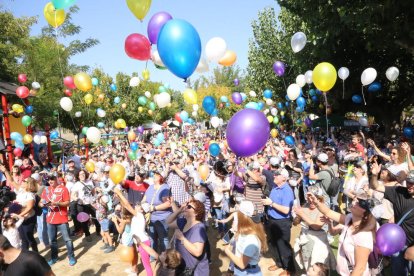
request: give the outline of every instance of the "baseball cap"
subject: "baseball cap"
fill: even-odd
[[[239,211],[245,215],[249,217],[252,217],[254,213],[254,208],[255,210],[253,203],[251,201],[243,200],[239,205]]]
[[[281,158],[279,157],[271,157],[269,162],[270,162],[271,165],[274,166],[280,165],[281,161]]]
[[[289,178],[289,174],[287,170],[285,169],[281,169],[277,171],[275,175],[281,175],[286,178]]]
[[[323,163],[327,163],[328,161],[328,155],[324,153],[320,153],[317,157],[317,160]]]
[[[69,159],[68,159],[67,163],[73,162],[75,161],[71,158]]]

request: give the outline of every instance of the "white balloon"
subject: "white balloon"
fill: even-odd
[[[40,144],[46,144],[47,142],[47,137],[45,136],[40,136]]]
[[[77,111],[76,113],[75,111],[75,117],[79,117],[77,118],[81,117],[82,114],[81,111]]]
[[[162,67],[166,67],[165,66],[162,61],[159,54],[158,50],[154,49],[156,50],[153,50],[151,54],[151,58],[154,63],[155,64]]]
[[[266,99],[266,104],[270,106],[273,104],[273,100],[271,99]]]
[[[157,94],[156,101],[156,102],[159,107],[159,108],[163,108],[167,106],[171,102],[171,98],[170,94],[166,92],[164,92]]]
[[[313,82],[312,78],[313,74],[313,71],[311,70],[307,70],[309,71],[306,71],[305,75],[305,79],[307,84],[312,84]]]
[[[93,143],[98,143],[100,141],[101,137],[101,133],[99,129],[95,127],[89,127],[86,134],[88,140],[92,142]]]
[[[97,113],[98,117],[101,117],[102,118],[106,116],[106,111],[101,109],[99,109]]]
[[[129,86],[134,87],[138,86],[140,84],[140,80],[139,77],[132,77],[129,82]]]
[[[251,97],[256,97],[257,95],[255,91],[250,91],[249,94]]]
[[[346,67],[341,67],[338,71],[338,76],[340,79],[345,80],[348,78],[349,74],[349,69]]]
[[[294,53],[296,53],[300,51],[305,47],[307,40],[307,39],[306,35],[302,32],[298,32],[294,34],[291,39],[291,46]]]
[[[366,117],[361,117],[358,119],[358,123],[359,122],[361,126],[365,127],[368,126],[368,121]]]
[[[222,118],[219,119],[219,124],[222,125],[223,125],[223,121],[224,122]]]
[[[200,73],[204,73],[209,71],[209,66],[205,59],[204,58],[200,58],[200,60],[196,68],[196,72]]]
[[[266,115],[269,113],[269,109],[266,109],[262,112]]]
[[[152,97],[151,96],[151,93],[148,91],[147,91],[143,94],[148,98]]]
[[[287,90],[287,95],[290,100],[293,101],[297,99],[299,97],[301,88],[300,87],[298,84],[290,84]]]
[[[273,116],[276,116],[278,114],[278,110],[276,108],[272,108],[270,111]]]
[[[60,104],[61,108],[68,112],[70,112],[71,111],[73,107],[73,103],[71,99],[68,97],[62,97],[60,101]]]
[[[209,40],[206,45],[205,50],[206,56],[208,61],[213,61],[218,62],[225,54],[227,49],[227,45],[224,39],[219,37],[214,37]]]
[[[296,81],[296,85],[297,83],[300,87],[304,87],[306,83],[306,80],[305,75],[301,74],[297,76]]]
[[[211,117],[210,122],[213,127],[216,128],[218,127],[220,123],[220,119],[216,116],[212,116],[214,117]]]
[[[41,137],[38,135],[34,135],[33,139],[34,143],[39,144],[41,143]]]
[[[197,104],[193,104],[193,109],[194,111],[198,111],[199,109],[199,105]]]
[[[394,81],[398,78],[399,74],[399,70],[398,68],[393,66],[394,67],[389,67],[386,72],[386,76],[388,80],[392,82]]]
[[[197,111],[193,111],[192,114],[193,117],[197,117],[198,113],[197,115]]]
[[[377,71],[373,68],[371,67],[364,70],[361,76],[361,83],[365,86],[370,84],[375,80],[377,76]]]
[[[40,84],[37,82],[32,82],[32,88],[36,90],[39,89],[40,89]]]

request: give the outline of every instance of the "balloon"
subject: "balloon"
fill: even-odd
[[[331,64],[327,62],[322,62],[317,65],[314,69],[312,79],[313,77],[313,82],[318,89],[324,92],[326,92],[332,88],[336,82],[337,77],[337,73],[335,67]]]
[[[118,119],[116,122],[118,126],[119,129],[123,129],[126,128],[126,123],[124,119]]]
[[[145,133],[144,132],[144,127],[143,126],[139,126],[137,129],[137,131],[141,134]]]
[[[65,86],[70,89],[75,89],[76,87],[75,82],[74,84],[74,80],[72,76],[66,76],[63,81]]]
[[[225,66],[229,66],[233,65],[236,61],[237,60],[237,56],[235,52],[231,50],[227,50],[224,55],[218,62],[221,65]]]
[[[180,113],[180,117],[183,122],[186,122],[188,120],[189,116],[189,114],[185,111],[181,111]]]
[[[389,67],[386,72],[386,76],[388,80],[392,82],[394,81],[398,78],[399,74],[399,70],[398,68],[393,66],[394,67]]]
[[[58,131],[54,130],[56,131],[52,131],[50,134],[50,139],[56,139],[60,136],[59,135]]]
[[[264,98],[267,98],[268,99],[272,97],[273,93],[270,89],[265,89],[267,90],[264,90],[263,94]]]
[[[233,80],[234,85],[237,86],[239,85],[239,79],[237,78]]]
[[[213,127],[216,128],[220,125],[220,120],[217,116],[213,116],[212,118],[211,116],[210,122]]]
[[[33,139],[32,135],[28,134],[27,134],[23,136],[23,143],[26,144],[30,144],[33,140]]]
[[[64,92],[65,96],[70,97],[73,95],[72,91],[68,89],[67,88]]]
[[[239,92],[235,92],[233,93],[232,94],[232,100],[235,104],[239,105],[241,104],[243,100],[241,94]]]
[[[199,35],[194,27],[186,21],[179,19],[172,19],[167,22],[161,30],[159,34],[157,43],[158,51],[162,61],[169,70],[175,75],[186,80],[194,72],[199,62],[201,54],[201,41]]]
[[[128,7],[135,17],[141,21],[142,21],[148,12],[150,8],[152,0],[126,0],[127,4]]]
[[[162,133],[158,133],[156,137],[158,137],[156,139],[161,142],[165,140],[164,134]]]
[[[264,108],[265,104],[262,102],[258,102],[257,104],[258,110],[262,110]]]
[[[23,84],[24,83],[27,81],[27,75],[25,74],[19,74],[18,77],[18,81]]]
[[[128,133],[128,140],[130,141],[134,141],[136,138],[136,133],[132,130],[131,129]]]
[[[74,82],[77,88],[82,91],[85,92],[89,91],[92,87],[92,83],[91,79],[89,75],[83,72],[79,72],[81,73],[77,73],[74,78]]]
[[[279,61],[275,61],[275,63],[273,65],[273,69],[274,73],[278,76],[283,76],[285,72],[285,64],[283,62]]]
[[[239,94],[241,95],[243,102],[247,97],[247,95],[246,94],[242,92],[242,93]]]
[[[81,111],[77,111],[76,113],[75,111],[75,117],[79,117],[77,118],[81,117],[82,114]]]
[[[41,140],[39,139],[41,139],[39,135],[34,135],[33,139],[34,143],[39,144],[40,144]]]
[[[151,45],[147,38],[146,37],[142,35],[137,33],[132,33],[134,34],[131,34],[126,38],[124,48],[126,53],[129,57],[143,61],[150,59],[151,55]]]
[[[54,7],[56,8],[54,9],[65,9],[73,5],[76,0],[54,0],[50,1],[52,2]]]
[[[121,103],[120,102],[120,97],[115,97],[114,99],[114,103],[117,104]]]
[[[305,76],[305,80],[307,84],[312,84],[313,82],[312,75],[313,77],[313,72],[312,70],[308,70],[307,72],[306,70]]]
[[[158,36],[161,29],[165,24],[168,21],[172,19],[172,17],[169,13],[165,12],[159,12],[153,15],[148,23],[147,30],[148,37],[151,44],[157,44]]]
[[[197,111],[193,111],[192,114],[193,117],[197,117]]]
[[[177,122],[182,123],[182,120],[180,116],[180,112],[176,112],[178,113],[175,113],[174,117],[176,121],[179,121]]]
[[[89,214],[88,214],[84,212],[79,212],[77,215],[77,220],[82,223],[85,222],[89,221],[90,217]]]
[[[186,88],[188,89],[184,90],[183,95],[184,101],[188,104],[196,104],[197,102],[197,95],[196,91],[190,88]]]
[[[346,67],[341,67],[338,71],[338,77],[343,80],[343,81],[347,79],[349,75],[349,69]]]
[[[165,92],[158,94],[156,100],[155,100],[159,108],[163,108],[169,105],[171,101],[171,97],[169,93]]]
[[[304,122],[307,127],[310,127],[312,124],[312,120],[308,117],[306,117]]]
[[[377,76],[377,71],[373,68],[371,67],[364,70],[361,76],[361,82],[363,86],[369,85],[370,84],[375,80]]]
[[[129,151],[128,154],[129,159],[134,160],[138,159],[137,158],[137,155],[135,151]]]
[[[305,47],[307,40],[307,39],[306,35],[302,32],[298,32],[294,34],[291,39],[291,46],[294,53],[296,53],[300,51]]]
[[[196,68],[196,72],[200,73],[204,73],[209,71],[209,67],[208,64],[204,58],[200,58],[199,62]]]
[[[146,105],[147,101],[147,98],[143,96],[140,96],[138,99],[138,103],[143,106]]]
[[[209,169],[208,165],[203,164],[198,167],[198,172],[200,176],[200,178],[204,181],[206,181],[209,175]]]
[[[226,131],[227,143],[231,150],[239,157],[247,157],[255,154],[264,147],[269,137],[270,130],[270,126],[264,114],[258,110],[250,109],[244,109],[239,111],[232,117],[228,123]]]
[[[301,88],[300,87],[298,84],[290,84],[287,90],[287,96],[289,99],[289,100],[293,101],[297,99],[299,97]]]
[[[296,109],[296,112],[300,113],[304,111],[304,108],[299,106],[297,107],[296,107],[295,111]]]
[[[148,69],[144,69],[142,72],[142,76],[144,80],[148,80],[150,77],[150,73]]]
[[[254,97],[258,96],[257,95],[255,91],[250,91],[249,94],[249,96]]]
[[[414,136],[414,131],[412,127],[406,127],[403,129],[403,133],[405,137],[412,139]]]
[[[22,149],[17,147],[13,150],[13,154],[18,157],[20,157],[21,156],[23,151],[22,150]]]
[[[273,105],[273,100],[271,99],[266,99],[266,104],[269,106]]]
[[[286,136],[285,139],[286,144],[290,145],[294,145],[295,144],[295,140],[292,136],[288,135],[290,136]]]
[[[250,102],[246,104],[245,107],[247,109],[251,109],[260,110],[258,103],[254,102]]]
[[[279,123],[279,117],[277,116],[276,115],[273,119],[273,123],[274,125],[278,125]]]
[[[98,122],[97,125],[98,128],[104,128],[105,126],[104,122]]]
[[[19,86],[16,90],[16,94],[19,98],[24,99],[28,97],[30,93],[29,89],[25,86]]]
[[[227,45],[224,39],[219,37],[214,37],[209,40],[206,45],[205,50],[206,56],[208,61],[212,61],[219,62],[222,57],[226,54],[227,49]]]
[[[209,150],[209,151],[211,155],[216,157],[217,156],[219,155],[221,150],[219,145],[216,143],[212,143],[211,145],[210,143]]]
[[[73,103],[71,99],[67,97],[62,97],[60,100],[60,104],[61,108],[68,112],[70,112],[71,111],[73,107]]]
[[[91,82],[93,86],[97,86],[99,84],[99,80],[95,77],[94,76],[91,80]]]
[[[130,145],[131,150],[135,151],[138,150],[138,144],[136,142],[132,142]]]
[[[376,246],[384,256],[390,256],[402,250],[406,243],[406,235],[403,229],[399,225],[391,223],[386,223],[379,228],[376,234]]]
[[[158,91],[159,93],[166,92],[167,92],[167,89],[163,86],[159,86]]]
[[[83,127],[81,131],[83,135],[86,135],[87,133],[88,127]]]
[[[271,108],[271,110],[270,111],[273,116],[276,116],[278,112],[279,111],[275,108]]]
[[[98,111],[97,109],[97,113],[98,117],[101,117],[102,118],[106,116],[106,114],[105,110],[99,109]]]
[[[66,16],[65,11],[62,9],[55,9],[55,8],[51,2],[50,2],[46,4],[44,8],[44,16],[46,20],[52,27],[56,28],[62,24],[65,20]]]
[[[353,95],[352,97],[352,101],[357,104],[361,104],[362,102],[362,97],[359,95]]]
[[[93,100],[93,96],[92,95],[88,93],[88,95],[87,93],[84,97],[84,100],[87,105],[90,105],[91,104]]]
[[[90,173],[94,172],[95,170],[95,164],[93,162],[89,161],[85,164],[85,169]]]
[[[12,132],[10,135],[10,138],[15,141],[22,141],[23,137],[20,133],[16,132]]]
[[[319,100],[317,96],[315,95],[311,97],[311,99],[313,102],[317,102]]]
[[[296,80],[296,84],[298,84],[301,88],[305,86],[306,82],[306,78],[305,75],[301,74],[297,76]]]
[[[216,106],[216,102],[214,98],[210,96],[207,96],[203,98],[202,106],[204,110],[207,114],[212,115]]]
[[[268,117],[267,115],[267,119],[269,123],[272,123],[273,121],[273,116],[269,115]]]
[[[114,93],[117,89],[117,88],[116,84],[112,83],[110,86],[110,88]]]
[[[368,121],[366,117],[361,117],[358,119],[358,123],[359,122],[361,126],[366,127],[368,126]]]
[[[40,84],[37,82],[32,82],[32,88],[36,90],[40,89]]]
[[[156,107],[155,103],[154,102],[150,102],[149,105],[150,112],[151,111],[155,111]]]
[[[151,96],[151,93],[148,91],[147,91],[143,94],[148,98],[152,97]]]
[[[87,129],[87,134],[86,132],[87,139],[93,143],[98,143],[100,141],[101,137],[101,132],[98,128],[94,127],[91,127]]]
[[[279,102],[277,105],[277,106],[279,109],[283,109],[284,108],[283,103]]]
[[[220,99],[220,101],[224,103],[228,102],[228,98],[225,96],[221,96]]]
[[[376,92],[380,90],[381,88],[381,84],[378,82],[373,82],[373,83],[369,85],[368,90],[368,92]]]
[[[132,77],[129,82],[129,86],[134,87],[138,86],[140,82],[140,79],[137,77]]]
[[[305,107],[306,103],[306,100],[302,97],[298,97],[296,100],[297,106],[300,107]]]

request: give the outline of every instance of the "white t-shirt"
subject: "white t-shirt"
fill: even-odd
[[[146,223],[145,220],[144,216],[142,213],[138,213],[132,218],[131,225],[131,230],[132,234],[138,236],[138,237],[141,241],[142,242],[149,240],[149,237],[145,230]]]
[[[243,255],[250,257],[249,264],[252,265],[256,265],[259,263],[260,257],[260,251],[261,245],[260,241],[257,237],[256,235],[250,234],[248,235],[240,235],[237,240],[236,243],[236,255],[237,257],[241,257]]]
[[[35,194],[30,192],[28,192],[22,189],[20,189],[20,190],[16,192],[16,199],[15,201],[20,204],[23,208],[27,206],[27,202],[31,200],[35,201]],[[28,214],[26,217],[26,219],[32,217],[34,214],[35,216],[34,206],[33,208]]]
[[[74,184],[71,190],[72,194],[73,192],[77,192],[78,194],[78,198],[82,203],[84,205],[91,204],[93,203],[95,199],[93,195],[92,196],[92,191],[94,188],[94,186],[92,182],[88,180],[88,181],[82,183],[79,181]]]
[[[18,229],[23,222],[24,221],[23,219],[19,219],[15,224],[15,226],[8,229],[5,228],[2,221],[1,225],[2,227],[2,232],[4,236],[8,239],[10,243],[14,248],[19,249],[21,248],[22,242]]]

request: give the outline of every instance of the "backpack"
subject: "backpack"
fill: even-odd
[[[340,178],[335,176],[332,171],[328,170],[322,170],[328,172],[331,177],[331,182],[327,190],[326,191],[327,195],[331,197],[335,197],[338,194],[342,184]]]
[[[42,215],[43,213],[43,208],[38,206],[40,205],[39,204],[41,200],[41,197],[40,196],[36,194],[35,197],[35,203],[34,207],[35,215],[38,216]]]

